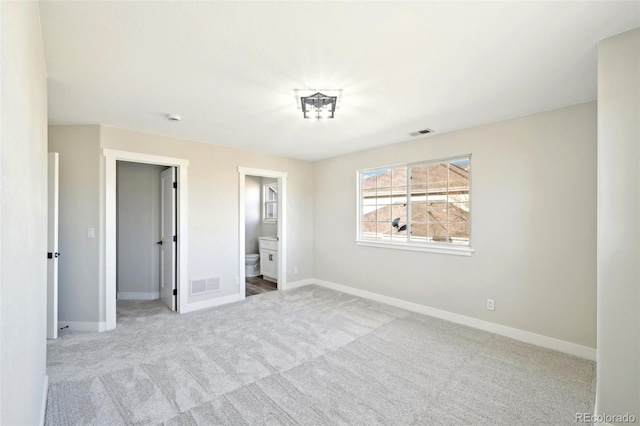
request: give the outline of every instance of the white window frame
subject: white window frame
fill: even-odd
[[[406,241],[383,241],[363,238],[362,233],[363,225],[362,221],[363,213],[363,193],[362,182],[363,174],[370,171],[378,170],[387,168],[391,169],[399,167],[405,167],[408,169],[412,167],[437,163],[448,162],[459,159],[464,159],[468,158],[471,166],[471,154],[467,154],[431,160],[409,163],[382,166],[358,170],[357,172],[357,231],[355,243],[360,246],[396,249],[403,250],[425,252],[463,256],[471,256],[474,251],[471,245],[472,239],[472,210],[471,206],[472,200],[472,182],[471,173],[469,176],[469,245],[457,245],[449,243],[411,241],[409,237]],[[409,197],[410,185],[407,181],[407,217],[410,218],[411,211],[410,206]],[[407,236],[409,236],[410,230],[410,220],[408,223]]]
[[[262,189],[262,221],[268,223],[276,223],[278,219],[277,217],[278,211],[278,195],[277,182],[264,183]],[[275,212],[276,216],[275,218],[271,218],[267,217],[268,205],[274,205],[273,211]],[[276,197],[276,201],[268,201],[267,192],[270,189],[274,190]]]

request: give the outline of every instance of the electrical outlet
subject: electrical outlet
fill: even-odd
[[[495,307],[494,304],[494,300],[492,299],[487,299],[487,309],[493,311],[494,311]]]
[[[297,266],[295,266],[294,269],[294,274],[298,274],[299,272],[299,270]]]
[[[237,275],[235,278],[235,284],[238,285],[239,285],[240,281],[240,279]]]
[[[87,238],[90,239],[94,239],[95,237],[95,228],[87,228]]]

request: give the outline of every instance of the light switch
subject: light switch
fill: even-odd
[[[87,228],[87,238],[90,239],[94,239],[95,237],[95,228]]]

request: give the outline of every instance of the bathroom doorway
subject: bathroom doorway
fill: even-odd
[[[286,257],[281,254],[285,253],[286,241],[285,233],[286,229],[285,207],[286,199],[286,173],[255,169],[239,168],[240,204],[239,226],[240,242],[239,264],[240,274],[239,290],[241,299],[255,295],[283,289],[286,282],[286,266]]]

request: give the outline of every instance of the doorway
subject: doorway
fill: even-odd
[[[278,239],[277,226],[278,216],[277,212],[278,198],[278,192],[277,179],[268,177],[245,175],[245,218],[244,222],[245,230],[245,297],[277,290],[278,274],[277,262],[278,252],[276,243]]]
[[[178,312],[186,312],[188,288],[187,269],[188,214],[187,209],[187,169],[190,161],[183,159],[107,149],[103,149],[103,154],[105,158],[105,210],[104,231],[105,235],[104,268],[101,282],[104,290],[101,303],[105,311],[105,330],[116,329],[117,260],[117,196],[116,192],[117,172],[117,161],[121,161],[168,166],[175,170],[176,183],[175,194],[176,203],[175,236],[175,282],[174,286],[175,298],[174,306]]]
[[[174,291],[176,266],[175,251],[176,208],[175,183],[175,167],[121,161],[117,161],[116,171],[117,213],[116,225],[117,239],[117,280],[116,278],[118,321],[125,311],[128,317],[135,316],[136,312],[151,308],[162,308],[160,303],[136,303],[132,301],[161,301],[168,309],[175,311],[176,307]]]
[[[287,242],[286,213],[287,173],[276,171],[239,167],[239,294],[241,300],[251,295],[273,290],[282,290],[286,288],[287,279],[286,268],[286,252]]]

